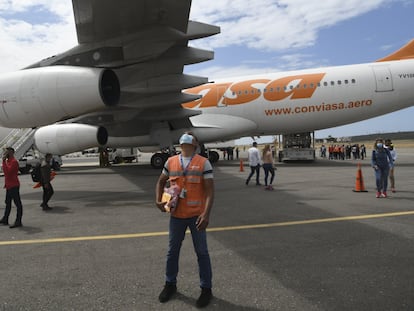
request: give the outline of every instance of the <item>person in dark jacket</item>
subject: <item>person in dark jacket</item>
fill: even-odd
[[[383,139],[377,139],[374,145],[374,149],[372,153],[371,164],[375,171],[376,185],[377,190],[376,197],[379,198],[387,198],[388,175],[389,176],[390,167],[393,168],[393,160],[389,150],[385,147]]]
[[[49,152],[48,154],[46,154],[44,159],[41,164],[41,180],[40,180],[43,190],[43,200],[41,205],[40,205],[44,211],[47,211],[53,209],[47,205],[50,199],[53,195],[54,194],[54,190],[51,183],[51,167],[50,163],[52,158],[52,156]]]
[[[5,201],[6,205],[5,212],[3,217],[0,221],[0,224],[8,225],[8,221],[11,210],[11,203],[13,199],[17,209],[16,219],[14,224],[9,227],[11,228],[22,227],[22,221],[23,209],[19,192],[20,184],[18,177],[19,165],[17,161],[14,156],[14,148],[8,147],[4,152],[3,156],[3,160],[2,167],[3,168],[5,184],[4,187],[6,190],[6,196]]]

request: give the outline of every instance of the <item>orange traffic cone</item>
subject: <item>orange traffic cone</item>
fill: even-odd
[[[363,180],[362,172],[361,168],[361,164],[359,163],[358,162],[358,167],[356,179],[355,189],[352,191],[357,192],[368,192],[365,188]]]
[[[244,170],[243,164],[243,160],[240,159],[240,172],[243,172]]]

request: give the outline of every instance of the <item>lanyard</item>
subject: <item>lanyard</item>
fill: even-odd
[[[194,153],[191,157],[189,161],[185,167],[184,168],[184,163],[182,155],[180,153],[180,157],[181,167],[183,171],[183,176],[186,176],[187,172],[187,170],[194,156]]]

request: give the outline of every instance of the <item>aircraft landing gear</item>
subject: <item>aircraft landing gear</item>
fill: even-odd
[[[158,152],[159,153],[155,153],[151,158],[151,166],[156,169],[162,169],[169,156],[169,154],[168,153],[164,153]]]
[[[208,154],[208,158],[210,162],[211,163],[215,163],[219,160],[219,156],[218,152],[214,151],[209,151]]]
[[[154,154],[151,158],[150,163],[151,161],[151,166],[156,169],[161,169],[163,168],[165,163],[169,157],[171,155],[167,152],[159,152]],[[210,163],[215,163],[219,160],[219,156],[218,152],[214,151],[208,151],[207,153],[204,147],[205,146],[201,146],[201,151],[203,152],[199,153],[209,159]]]

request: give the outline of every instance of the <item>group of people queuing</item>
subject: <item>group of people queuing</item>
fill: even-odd
[[[227,157],[227,160],[233,160],[234,158],[234,151],[236,154],[236,159],[239,159],[239,149],[237,146],[236,148],[232,147],[222,148],[223,154],[223,159],[225,160]]]
[[[320,146],[320,156],[326,159],[328,151],[328,158],[331,160],[360,160],[358,159],[364,160],[366,157],[366,147],[363,143],[362,145],[356,144],[350,145],[352,144],[346,144],[348,145],[342,144],[343,145],[337,144],[331,144],[327,149],[325,145]]]
[[[265,190],[274,190],[273,186],[273,182],[275,177],[275,172],[274,163],[273,152],[269,144],[265,144],[262,155],[257,147],[257,142],[253,142],[252,147],[248,149],[248,160],[250,168],[250,172],[245,182],[246,185],[248,185],[252,177],[256,174],[256,185],[258,186],[262,185],[260,182],[260,169],[263,164],[264,173],[266,175],[264,176]],[[270,180],[268,179],[270,174]]]
[[[4,175],[4,188],[6,189],[5,204],[5,209],[4,214],[0,221],[0,224],[5,226],[9,225],[9,218],[11,213],[12,201],[13,201],[17,209],[15,222],[8,227],[15,228],[22,227],[23,207],[20,195],[20,181],[18,177],[19,169],[19,164],[16,158],[14,157],[15,151],[13,147],[7,147],[3,153],[2,162],[2,167]],[[52,209],[48,204],[49,201],[54,194],[54,190],[51,183],[51,172],[52,170],[51,165],[52,155],[47,153],[40,165],[40,183],[43,189],[42,203],[40,205],[45,212]]]
[[[397,159],[397,153],[391,140],[386,138],[385,142],[382,138],[378,138],[375,142],[373,148],[371,160],[371,165],[373,168],[375,173],[376,189],[376,198],[387,198],[388,182],[388,178],[390,179],[391,189],[392,193],[396,192],[395,185],[395,177],[394,172],[395,162]]]

